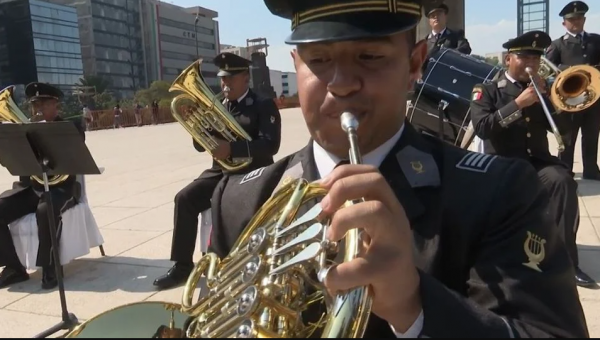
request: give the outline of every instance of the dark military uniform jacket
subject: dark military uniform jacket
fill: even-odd
[[[569,66],[580,65],[584,64],[593,66],[600,65],[600,35],[597,34],[584,32],[582,38],[578,38],[568,33],[553,41],[546,51],[546,58],[557,66],[563,70]]]
[[[247,94],[230,113],[238,123],[251,137],[252,141],[248,142],[242,140],[231,143],[231,158],[243,158],[252,157],[252,161],[251,165],[237,172],[244,173],[272,164],[274,155],[278,152],[281,140],[281,118],[279,110],[272,99],[261,97],[250,89]],[[204,152],[204,148],[194,140],[193,143],[197,151]],[[213,170],[225,170],[215,161],[213,161]],[[216,134],[219,138],[224,139],[223,137]]]
[[[522,158],[529,161],[533,159],[548,163],[562,164],[555,156],[551,155],[549,148],[548,133],[552,129],[540,103],[536,103],[529,107],[519,110],[515,101],[524,89],[521,85],[508,79],[504,73],[498,79],[486,84],[479,84],[474,87],[471,105],[471,117],[476,135],[483,140],[486,153],[508,157]],[[552,114],[553,119],[560,131],[565,125],[566,115],[560,115]],[[550,101],[546,98],[545,102],[551,113],[556,113]]]
[[[460,52],[464,54],[470,54],[472,50],[468,41],[465,37],[463,30],[456,31],[446,28],[439,37],[434,36],[431,32],[427,37],[428,55],[432,55],[436,52],[442,47],[446,48],[455,49]]]
[[[25,190],[33,189],[36,194],[41,197],[44,191],[44,185],[32,180],[29,176],[20,176],[18,181],[13,183],[13,188],[0,194],[0,198],[6,198],[17,194]],[[50,187],[50,190],[55,191],[61,191],[69,195],[73,195],[74,198],[79,199],[80,193],[80,188],[76,180],[76,176],[73,175],[63,182],[59,184]],[[83,140],[85,143],[85,130],[81,118],[77,118],[71,121],[75,125]],[[58,116],[54,121],[65,121],[62,117]]]
[[[470,152],[419,133],[407,122],[403,134],[379,168],[405,209],[413,231],[416,254],[415,259],[421,277],[420,288],[424,317],[421,337],[588,337],[587,328],[574,280],[574,272],[570,259],[547,211],[548,197],[541,185],[533,168],[524,161]],[[213,230],[209,249],[223,259],[254,215],[285,179],[303,177],[310,181],[319,179],[311,144],[270,166],[244,176],[238,175],[225,177],[214,192],[212,202]],[[372,314],[365,338],[396,337],[387,323]],[[531,236],[544,239],[544,254],[537,259],[532,254]]]

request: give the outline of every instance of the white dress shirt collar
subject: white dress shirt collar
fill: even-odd
[[[322,178],[328,175],[342,159],[328,152],[315,141],[312,143],[314,159],[317,168],[319,177]],[[362,156],[363,163],[379,167],[385,158],[400,138],[404,129],[405,125],[403,124],[396,134],[395,134],[387,141],[374,150],[367,154]]]
[[[573,33],[569,31],[567,31],[567,34],[571,35],[573,37],[577,37],[578,34]],[[582,37],[585,37],[586,33],[587,32],[583,31],[579,33]]]
[[[435,32],[435,30],[432,30],[430,37],[435,37],[438,32]],[[441,35],[440,36],[444,35],[445,31],[446,33],[447,28],[442,29],[439,33]]]

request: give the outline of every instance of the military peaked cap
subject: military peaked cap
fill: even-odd
[[[566,18],[570,18],[578,16],[582,16],[586,14],[589,9],[588,5],[582,1],[573,1],[564,6],[563,8],[559,14],[559,16]]]
[[[549,35],[542,31],[531,31],[523,34],[517,37],[506,42],[502,46],[507,49],[509,53],[524,54],[543,55],[547,47],[549,47],[552,41]]]
[[[435,12],[439,11],[443,11],[444,13],[448,14],[449,10],[449,8],[446,4],[442,3],[440,3],[436,5],[434,4],[428,8],[426,10],[427,16],[429,16]]]
[[[284,41],[289,44],[298,44],[314,42],[328,42],[374,38],[385,36],[411,29],[417,25],[422,17],[421,0],[265,0],[265,4],[274,15],[291,20],[292,34]]]
[[[219,69],[217,76],[222,77],[227,76],[231,76],[249,70],[251,63],[251,61],[232,53],[225,52],[216,56],[213,62]]]
[[[64,95],[61,90],[49,84],[36,82],[32,82],[27,85],[25,89],[25,93],[27,98],[32,102],[45,99],[54,99],[58,100],[62,99]]]

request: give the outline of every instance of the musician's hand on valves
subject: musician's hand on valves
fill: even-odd
[[[528,86],[515,100],[515,101],[520,110],[521,109],[528,107],[540,101],[534,87],[532,86]]]
[[[331,294],[364,286],[370,286],[373,294],[373,312],[392,325],[397,332],[406,332],[417,319],[421,311],[421,303],[419,291],[420,278],[413,260],[413,242],[412,232],[404,209],[385,179],[374,166],[367,165],[348,165],[338,167],[328,176],[321,181],[321,185],[328,190],[328,194],[321,202],[323,211],[332,218],[327,237],[332,241],[340,241],[350,229],[362,228],[363,252],[357,259],[337,265],[330,269],[325,280],[325,285]],[[345,202],[363,197],[365,201],[344,207]]]
[[[217,138],[218,145],[215,149],[213,153],[213,157],[218,160],[222,160],[226,159],[230,156],[231,152],[231,147],[230,143],[224,140],[220,139]]]

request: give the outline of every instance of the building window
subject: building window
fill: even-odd
[[[199,34],[203,34],[207,35],[214,36],[214,30],[199,26],[195,26],[192,24],[176,21],[160,17],[159,20],[159,24],[172,27],[177,28],[191,32],[198,32]],[[188,15],[187,13],[183,15]]]
[[[192,46],[195,45],[196,41],[192,39],[187,39],[182,37],[178,37],[165,34],[161,34],[160,37],[161,41],[177,44]],[[198,47],[206,49],[213,50],[215,49],[215,44],[198,41]]]

